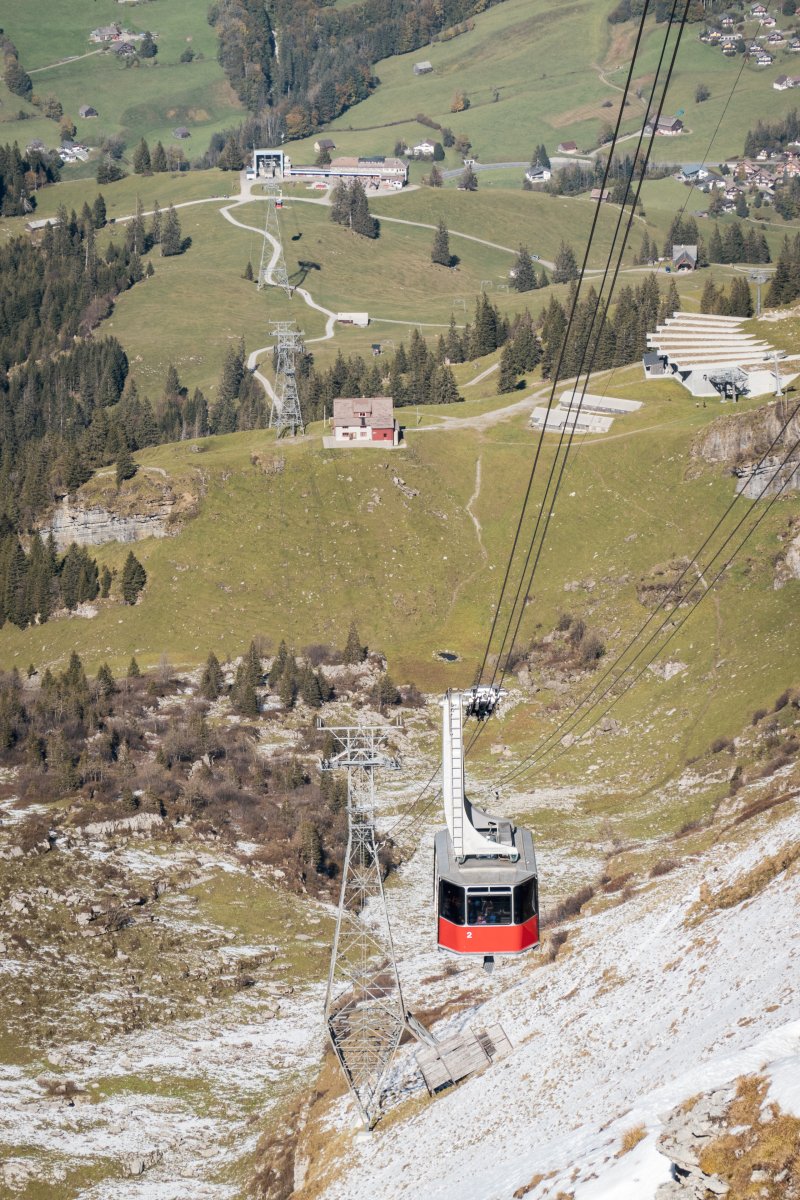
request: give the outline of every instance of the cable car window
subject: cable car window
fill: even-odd
[[[512,921],[511,894],[501,895],[470,895],[468,901],[468,925],[497,924],[510,924]]]
[[[525,922],[535,915],[536,910],[535,895],[535,879],[530,879],[517,886],[514,890],[514,921],[519,924]]]
[[[440,886],[440,899],[439,912],[441,917],[456,925],[464,925],[465,921],[464,902],[464,889],[461,887],[446,880],[442,880]]]

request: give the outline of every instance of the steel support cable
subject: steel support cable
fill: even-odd
[[[684,570],[679,578],[672,586],[671,591],[675,589],[678,586],[688,570],[690,569],[692,564],[708,543],[708,542],[717,530],[721,524],[727,516],[732,506],[739,498],[739,494],[736,494],[732,500],[731,504],[713,530],[700,549],[691,561],[688,567]],[[731,101],[737,84],[741,76],[744,64],[743,62],[742,67],[738,73],[730,92],[728,98],[724,107],[723,112],[718,122],[706,153],[708,154],[718,131],[723,118]],[[771,445],[762,457],[758,465],[758,466],[762,465],[764,461],[782,435],[782,434],[788,425],[791,421],[795,413],[793,413],[782,429],[773,441]],[[606,678],[608,674],[620,660],[624,655],[630,647],[628,646],[623,650],[621,654],[617,659],[614,664],[611,665],[604,674],[604,675],[598,683],[592,691],[596,690],[596,689],[602,681],[602,678]],[[570,714],[557,728],[549,737],[550,738],[554,737],[563,727],[568,721],[572,719]],[[637,638],[641,634],[653,618],[658,610],[658,607],[654,612],[648,619],[648,620],[636,636]],[[680,212],[680,216],[685,211],[686,205],[688,202],[688,196]],[[591,696],[592,692],[590,692],[586,698],[579,702],[580,706],[581,706],[588,700],[588,696]],[[473,739],[468,750],[480,734],[480,730]],[[670,594],[669,591],[662,601],[661,604],[665,603]],[[583,394],[585,394],[585,389],[588,385],[588,381],[589,377],[587,373],[587,378],[582,397],[583,399]],[[505,670],[501,679],[501,683],[505,675]],[[634,208],[636,202],[638,202],[638,193],[637,195],[637,199],[634,203]],[[521,611],[520,618],[521,619],[522,612],[524,612],[524,607]],[[651,140],[651,148],[652,146],[652,138]],[[574,396],[574,389],[573,391],[573,398]],[[638,148],[637,150],[637,156],[638,154]],[[517,627],[519,627],[519,621]],[[538,752],[538,749],[534,752]],[[554,496],[553,503],[555,499]],[[543,506],[544,508],[544,501]],[[648,156],[649,159],[649,153]],[[691,195],[691,189],[690,192]],[[562,471],[563,474],[563,468]]]
[[[476,681],[480,683],[487,663],[492,641],[504,598],[522,529],[544,440],[547,424],[558,382],[558,370],[563,359],[563,345],[556,374],[547,403],[547,413],[540,434],[523,501],[491,626],[486,648]],[[632,80],[649,6],[650,0],[645,0],[629,69],[615,127],[610,150],[603,177],[602,190],[604,190],[608,176],[613,149],[618,139],[626,101]],[[564,345],[571,328],[581,283],[587,268],[589,255],[601,209],[601,204],[597,204],[594,214],[579,276],[578,287],[569,318]]]
[[[491,682],[495,683],[497,671],[501,670],[500,687],[507,672],[507,663],[517,637],[545,540],[556,499],[562,482],[577,426],[577,422],[589,383],[600,338],[608,316],[608,310],[621,267],[622,258],[635,214],[651,153],[658,121],[662,112],[686,21],[689,4],[686,0],[666,78],[655,115],[651,115],[658,83],[675,17],[678,0],[674,0],[633,162],[637,164],[644,139],[645,126],[651,121],[653,131],[640,169],[635,195],[632,201],[608,292],[604,298],[603,293],[611,266],[633,179],[633,172],[628,180],[602,279],[598,300],[583,347],[580,364],[568,410],[571,415],[579,382],[585,371],[585,378],[570,434],[566,435],[566,421],[562,429],[533,531]],[[528,576],[525,594],[521,606],[519,600],[543,514],[544,526],[533,565]],[[567,443],[552,497],[548,496],[566,436]],[[500,666],[515,612],[518,614],[510,645],[506,655],[506,665]],[[483,732],[479,726],[467,746],[466,753],[470,751]],[[569,325],[563,343],[553,391],[557,385],[559,371],[569,331]],[[592,345],[595,321],[602,306],[603,310],[600,327]],[[588,368],[584,369],[590,345],[592,349]],[[607,161],[609,166],[613,155],[613,144]]]
[[[522,761],[521,765],[544,752],[547,743],[558,737],[570,722],[578,723],[580,710],[588,707],[590,711],[598,701],[589,701],[621,663],[656,618],[660,610],[665,609],[671,598],[680,594],[680,585],[693,567],[699,568],[698,561],[727,520],[734,507],[741,498],[741,493],[736,493],[700,546],[692,555],[687,565],[673,582],[654,609],[612,662],[606,668],[589,691],[582,696],[560,723]],[[760,470],[793,421],[800,411],[800,402],[789,415],[775,436],[772,442],[752,469],[754,473]],[[707,569],[750,514],[748,509],[706,565]],[[635,659],[616,676],[615,683],[636,659]],[[664,626],[665,620],[656,632],[656,636]],[[652,640],[652,636],[645,644],[644,649]],[[675,611],[673,607],[668,615]],[[499,782],[506,782],[507,777]]]
[[[632,175],[628,181],[602,278],[598,298],[581,354],[581,359],[567,412],[576,416],[567,435],[567,421],[562,428],[535,523],[530,545],[499,652],[491,683],[494,684],[500,669],[502,682],[507,669],[500,666],[516,611],[518,615],[505,660],[513,649],[544,543],[552,513],[572,445],[601,336],[607,320],[608,310],[621,267],[622,258],[635,214],[655,135],[655,129],[660,118],[678,50],[689,1],[687,0],[667,76],[655,117],[649,117],[673,23],[678,0],[673,0],[673,6],[647,108],[648,118],[653,120],[653,133],[643,160],[635,195],[630,205],[627,221],[618,253],[616,247],[631,189]],[[520,597],[539,528],[544,517],[544,526],[535,560],[528,577],[525,593],[520,606]],[[551,500],[549,494],[566,439],[566,448]],[[634,156],[634,164],[638,160],[644,138],[645,120]],[[607,296],[602,296],[615,257],[616,261]],[[578,402],[574,408],[575,396],[585,370],[585,379]],[[598,312],[603,311],[597,336],[593,338]],[[588,368],[585,362],[591,346]]]
[[[770,501],[710,582],[694,601],[689,609],[635,675],[625,686],[593,720],[580,736],[584,736],[627,692],[639,680],[650,665],[677,634],[701,602],[706,597],[765,518],[788,485],[795,471],[790,472]],[[551,746],[535,756],[531,754],[507,776],[500,780],[499,784],[511,782],[528,774],[539,764],[540,760],[552,754],[552,761],[566,751],[566,746],[558,750]],[[674,608],[627,667],[609,685],[591,708],[597,707],[616,686],[641,655],[669,622],[674,613]],[[799,438],[790,449],[769,480],[771,484],[787,465],[800,445]],[[749,513],[742,518],[723,545],[706,566],[706,571],[733,535],[742,525]],[[573,724],[574,729],[591,713],[591,709]]]

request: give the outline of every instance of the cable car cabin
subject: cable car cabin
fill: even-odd
[[[530,831],[516,827],[505,821],[497,821],[497,831],[504,842],[511,838],[520,855],[515,862],[505,857],[486,855],[470,857],[459,863],[454,854],[449,830],[443,828],[435,837],[435,871],[437,918],[437,940],[439,949],[453,954],[481,956],[488,967],[495,956],[521,954],[539,945],[538,896],[538,880],[533,840]],[[473,807],[472,812],[477,818],[479,811]]]

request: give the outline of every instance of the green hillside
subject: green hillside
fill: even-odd
[[[93,145],[111,134],[120,134],[131,148],[140,137],[182,146],[188,158],[204,153],[212,133],[241,119],[244,110],[230,88],[216,59],[216,36],[208,24],[206,0],[183,0],[179,3],[121,4],[113,0],[48,0],[47,4],[0,5],[0,24],[17,47],[22,65],[31,76],[35,95],[55,95],[78,126],[78,136]],[[25,143],[38,137],[51,147],[59,144],[58,124],[40,117],[34,107],[9,94],[4,84],[0,84],[0,139]],[[121,64],[113,53],[106,53],[88,40],[91,29],[116,22],[133,33],[149,29],[157,36],[158,53],[155,59],[132,67]],[[188,126],[193,137],[179,144],[171,132],[178,125]],[[77,115],[81,105],[93,105],[98,111],[99,117],[83,120]],[[189,47],[197,57],[190,63],[180,63],[180,55]],[[88,173],[86,166],[67,168],[66,175]],[[22,122],[15,117],[20,109],[34,118]]]
[[[177,667],[197,664],[212,647],[220,657],[239,654],[254,633],[276,641],[341,643],[352,616],[369,644],[385,650],[395,677],[432,689],[470,681],[482,653],[530,465],[533,438],[520,416],[479,431],[469,427],[408,431],[408,448],[394,452],[324,451],[317,436],[276,447],[271,432],[257,432],[160,447],[136,456],[143,467],[165,472],[178,493],[190,491],[199,498],[199,511],[175,537],[143,541],[135,548],[150,577],[144,597],[135,608],[100,602],[94,619],[58,619],[22,632],[7,625],[1,634],[4,665],[56,664],[75,647],[93,669],[105,658],[119,671],[134,653],[142,665],[154,665],[164,653]],[[642,386],[638,368],[615,372],[612,393],[645,400],[642,410],[616,424],[610,435],[580,442],[569,468],[522,631],[522,642],[550,631],[564,610],[582,618],[613,654],[647,615],[636,597],[635,581],[661,563],[692,552],[728,503],[734,485],[718,470],[687,477],[687,449],[692,436],[720,410],[698,408],[673,384]],[[799,677],[799,648],[787,637],[797,600],[797,583],[776,590],[772,587],[775,540],[796,513],[795,499],[776,505],[723,583],[677,636],[668,656],[692,668],[668,683],[648,673],[618,708],[624,722],[653,703],[661,712],[647,760],[652,770],[705,747],[712,738],[739,728],[752,711]],[[547,692],[508,720],[503,736],[525,745],[550,722]],[[98,547],[98,558],[118,571],[128,550],[124,545]],[[265,474],[254,458],[283,460],[283,473]],[[438,650],[453,651],[463,661],[450,667],[436,659]],[[566,594],[565,583],[589,579],[593,586]],[[397,477],[419,494],[410,497],[393,481]]]

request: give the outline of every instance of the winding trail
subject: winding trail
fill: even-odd
[[[484,545],[482,537],[482,527],[479,520],[473,510],[473,506],[477,501],[480,495],[482,472],[482,459],[479,454],[476,464],[476,469],[475,488],[465,508],[475,527],[479,546],[484,561],[488,558],[488,554]]]
[[[104,53],[104,48],[100,48],[87,52],[81,55],[70,56],[64,59],[46,65],[41,67],[28,70],[29,75],[49,70],[61,66],[69,65],[77,61],[99,54]]]
[[[464,384],[465,387],[473,386],[481,382],[491,374],[499,369],[499,362],[495,362],[479,374]]]

